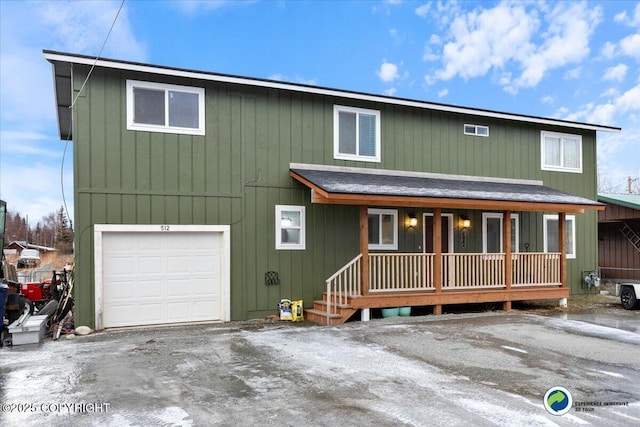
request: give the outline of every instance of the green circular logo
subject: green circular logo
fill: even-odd
[[[573,403],[573,398],[569,390],[563,387],[557,386],[549,389],[545,394],[543,402],[545,408],[550,414],[558,416],[566,414],[571,410]]]

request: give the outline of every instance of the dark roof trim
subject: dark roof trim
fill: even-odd
[[[333,166],[299,164],[291,163],[290,168],[291,176],[313,190],[312,202],[317,203],[380,206],[395,206],[436,208],[529,211],[581,213],[585,210],[604,210],[603,204],[544,186],[540,181],[505,179],[485,177],[462,176],[370,169],[344,168]]]
[[[70,89],[70,77],[68,82],[59,82],[57,68],[61,65],[77,64],[94,65],[100,67],[143,72],[154,74],[173,76],[254,86],[353,99],[448,112],[547,125],[587,130],[611,132],[620,132],[621,128],[617,127],[577,122],[481,109],[429,102],[344,90],[270,80],[191,70],[187,69],[153,65],[143,63],[101,58],[96,61],[96,57],[66,53],[49,50],[43,50],[44,57],[54,65],[54,74],[56,78],[56,85],[68,84]],[[65,88],[56,89],[56,93],[71,91]],[[59,121],[61,130],[68,125]]]

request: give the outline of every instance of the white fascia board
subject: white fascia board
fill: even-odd
[[[537,117],[461,107],[443,104],[435,104],[427,102],[333,89],[319,87],[256,79],[166,67],[161,67],[139,63],[123,62],[106,59],[99,59],[83,56],[77,56],[47,51],[43,53],[45,59],[51,61],[68,62],[106,68],[141,72],[162,75],[253,86],[352,99],[425,109],[486,117],[547,125],[596,131],[615,132],[620,132],[621,128]]]

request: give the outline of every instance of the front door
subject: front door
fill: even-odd
[[[443,254],[448,253],[454,253],[453,217],[453,213],[443,213],[441,219],[441,234],[442,238],[441,243],[441,250]],[[433,214],[425,212],[423,220],[424,227],[423,238],[423,253],[434,253],[433,236]],[[444,286],[451,285],[453,278],[453,259],[450,257],[443,257],[442,275],[443,279],[442,282]]]

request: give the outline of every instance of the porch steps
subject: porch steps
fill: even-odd
[[[327,323],[327,308],[326,293],[323,293],[323,300],[314,300],[314,309],[305,309],[305,319],[322,325],[328,325],[326,324],[335,325],[344,323],[358,310],[353,308],[350,304],[338,304],[337,309],[338,313],[332,314],[330,316],[330,321]]]

